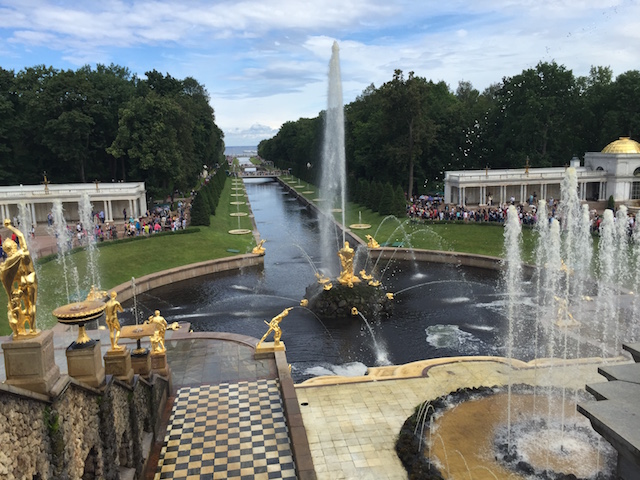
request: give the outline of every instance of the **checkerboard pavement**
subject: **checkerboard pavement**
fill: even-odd
[[[277,380],[270,379],[230,384],[208,385],[179,389],[172,411],[160,456],[155,479],[186,479],[190,480],[219,479],[296,479],[296,473]]]

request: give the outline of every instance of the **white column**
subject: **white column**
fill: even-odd
[[[140,216],[144,215],[145,214],[147,209],[146,201],[146,197],[144,194],[139,197],[140,211]]]
[[[31,223],[35,226],[37,226],[36,216],[35,209],[35,205],[34,203],[30,203],[29,206],[31,217]]]
[[[0,209],[2,217],[2,218],[0,221],[2,221],[3,223],[4,219],[8,218],[7,207],[5,204],[1,204],[3,205],[0,205]]]
[[[107,218],[109,222],[114,222],[113,215],[112,201],[108,199],[107,203],[107,213],[106,211]]]
[[[461,190],[461,196],[460,203],[463,207],[464,206],[466,205],[465,192],[466,188],[464,186]]]
[[[528,201],[527,196],[528,198],[527,189],[527,185],[525,184],[524,183],[521,187],[521,203],[527,203]]]
[[[130,199],[128,200],[129,204],[129,208],[130,216],[137,217],[137,215],[134,208],[134,204],[132,199]]]

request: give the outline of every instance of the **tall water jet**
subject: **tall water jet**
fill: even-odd
[[[67,254],[71,248],[71,239],[64,214],[63,204],[61,200],[57,199],[53,201],[52,209],[53,223],[53,231],[56,239],[57,249],[57,263],[62,267],[63,278],[67,302],[71,303],[69,280],[70,272],[69,259]],[[75,264],[70,267],[75,268]]]
[[[506,268],[504,281],[507,295],[507,314],[508,326],[507,349],[507,358],[513,359],[513,354],[514,338],[517,327],[517,323],[520,316],[517,307],[522,298],[522,269],[521,246],[521,227],[518,214],[515,206],[511,205],[508,210],[504,233],[505,257]],[[509,372],[508,391],[508,396],[509,400],[507,420],[508,441],[507,442],[510,446],[511,422],[511,394],[512,382],[511,375]]]
[[[597,318],[602,319],[601,323],[602,339],[602,356],[606,357],[608,352],[609,336],[611,328],[610,322],[613,321],[618,325],[615,304],[615,298],[616,292],[614,287],[616,279],[615,258],[615,249],[616,245],[615,236],[614,214],[612,210],[604,210],[603,219],[600,226],[600,239],[598,247],[598,267],[599,271],[598,286],[598,295],[599,299],[598,303]],[[614,341],[613,346],[617,349],[617,343],[615,338],[617,335],[617,330],[614,335]]]
[[[337,237],[332,224],[333,210],[340,209],[342,213],[342,225],[346,224],[345,218],[346,196],[346,171],[344,129],[344,114],[340,67],[339,50],[338,43],[334,42],[332,48],[332,54],[329,66],[329,77],[327,110],[325,118],[321,168],[320,199],[321,197],[320,208],[323,213],[320,217],[320,243],[321,265],[332,272],[337,264],[335,252],[344,244],[345,234],[343,229],[341,242]]]
[[[31,212],[28,206],[23,201],[18,204],[18,219],[19,225],[14,225],[14,227],[18,228],[22,233],[25,238],[27,245],[28,249],[31,253],[33,259],[37,259],[37,254],[35,248],[33,248],[33,238],[31,234],[32,221]],[[38,273],[37,269],[35,273]]]
[[[78,206],[80,220],[87,234],[86,243],[87,265],[87,274],[90,284],[100,288],[100,279],[97,265],[99,253],[96,246],[94,217],[92,213],[92,205],[88,194],[84,192]]]

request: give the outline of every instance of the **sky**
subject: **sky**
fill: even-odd
[[[435,81],[445,81],[454,92],[460,80],[470,81],[478,91],[544,61],[562,63],[576,75],[587,75],[591,66],[609,66],[615,75],[640,68],[640,0],[275,0],[154,0],[47,1],[43,0],[0,0],[0,67],[15,71],[41,64],[59,69],[76,69],[84,65],[117,64],[140,76],[153,69],[180,79],[191,76],[208,89],[218,125],[224,132],[226,146],[256,146],[260,140],[273,137],[284,122],[314,117],[326,107],[328,65],[334,40],[339,43],[344,103],[352,102],[370,83],[378,87],[391,79],[396,68]]]

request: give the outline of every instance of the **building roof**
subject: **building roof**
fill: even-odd
[[[602,151],[602,153],[621,154],[636,154],[640,153],[640,143],[633,140],[628,137],[620,137],[619,139],[612,142],[605,147]]]

